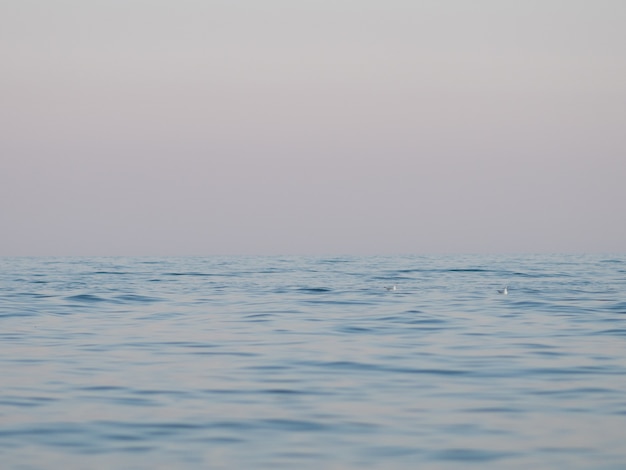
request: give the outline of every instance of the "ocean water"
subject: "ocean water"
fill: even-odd
[[[0,468],[5,469],[160,469],[183,468],[240,469],[425,469],[490,468],[626,469],[626,255],[540,255],[534,256],[257,257],[149,258],[0,258]],[[508,296],[496,292],[508,284]]]

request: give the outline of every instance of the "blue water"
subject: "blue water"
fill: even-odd
[[[274,257],[143,258],[0,258],[0,467],[4,469],[169,469],[173,468],[404,469],[506,468],[626,469],[626,256],[534,256]],[[508,296],[496,293],[508,284]]]

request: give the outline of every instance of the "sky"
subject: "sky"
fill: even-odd
[[[332,255],[472,253],[626,253],[626,3],[622,0],[263,0],[0,0],[0,256],[131,255]]]

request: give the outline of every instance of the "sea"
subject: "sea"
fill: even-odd
[[[0,257],[0,469],[419,469],[626,469],[626,255],[538,255],[107,257]]]

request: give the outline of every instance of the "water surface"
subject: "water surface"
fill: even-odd
[[[260,257],[154,258],[0,258],[0,453],[3,469],[207,468],[391,469],[526,468],[617,469],[626,465],[626,256],[534,256]],[[508,284],[508,296],[496,293]]]

